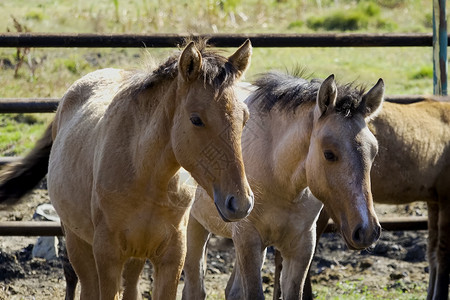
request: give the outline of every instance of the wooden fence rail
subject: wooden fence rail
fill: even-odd
[[[57,48],[75,47],[102,48],[121,47],[125,48],[160,47],[175,47],[181,45],[186,38],[208,38],[210,44],[216,47],[236,47],[242,44],[246,39],[251,39],[253,47],[378,47],[420,47],[433,45],[433,35],[425,33],[409,33],[399,34],[395,33],[383,34],[342,33],[338,34],[236,34],[154,34],[150,35],[124,34],[55,34],[33,33],[0,33],[0,47],[11,47],[15,48],[24,47]]]
[[[2,221],[0,224],[0,236],[61,236],[62,234],[61,223],[48,221]],[[397,218],[386,218],[380,219],[380,223],[383,229],[387,231],[405,231],[427,230],[427,217],[399,217]],[[330,222],[326,228],[326,232],[335,232],[335,226],[333,222]]]
[[[0,113],[46,113],[55,112],[59,102],[59,98],[0,98]]]
[[[0,98],[0,113],[48,113],[55,112],[58,105],[60,99],[56,98]],[[398,103],[412,103],[421,101],[425,99],[433,99],[441,101],[450,101],[450,97],[446,96],[436,96],[432,95],[428,96],[420,95],[393,95],[391,96],[386,96],[385,99],[386,101]]]

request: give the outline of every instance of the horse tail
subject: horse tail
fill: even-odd
[[[0,203],[4,203],[13,204],[19,201],[23,196],[29,192],[44,178],[48,171],[49,156],[53,141],[52,136],[52,123],[47,128],[44,134],[37,142],[35,147],[23,159],[16,163],[12,163],[5,167],[0,174]]]

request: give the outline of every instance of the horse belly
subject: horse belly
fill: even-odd
[[[408,168],[400,168],[397,170],[377,170],[378,172],[372,174],[372,191],[374,202],[385,204],[405,204],[417,201],[427,201],[433,199],[435,193],[434,188],[436,175],[428,173],[426,174],[416,171],[408,170]]]
[[[90,194],[85,191],[87,189],[82,187],[80,183],[73,179],[69,179],[70,175],[62,170],[56,170],[54,169],[48,176],[49,195],[52,203],[60,218],[64,226],[71,229],[76,234],[87,242],[92,243],[93,237],[93,225],[90,217],[91,215]]]

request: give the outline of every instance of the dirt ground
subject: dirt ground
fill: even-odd
[[[416,295],[414,297],[401,299],[425,299],[428,274],[426,259],[426,231],[412,232],[388,232],[384,231],[381,238],[374,247],[366,251],[351,251],[347,249],[341,237],[336,234],[327,234],[321,238],[312,268],[312,282],[315,296],[321,299],[339,299],[349,294],[370,295],[380,295],[383,299],[392,290]],[[5,299],[64,299],[65,282],[61,263],[58,259],[49,261],[32,257],[31,252],[38,237],[0,237],[0,300]],[[206,283],[209,299],[224,299],[223,291],[233,266],[234,254],[231,242],[220,238],[211,238]],[[48,203],[48,198],[45,190],[36,190],[19,204],[12,208],[0,207],[0,221],[22,221],[32,220],[35,209],[40,203]],[[426,215],[426,206],[422,203],[415,203],[405,206],[376,206],[378,216],[409,215],[419,216]],[[263,272],[263,279],[266,297],[271,300],[273,292],[274,270],[274,253],[269,249]],[[145,299],[149,298],[151,267],[147,264],[142,275],[141,290]],[[179,287],[180,292],[184,283],[181,279]]]

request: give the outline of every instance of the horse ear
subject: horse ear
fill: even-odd
[[[252,52],[252,47],[251,43],[249,39],[247,39],[237,50],[234,54],[229,57],[228,60],[238,71],[238,77],[241,77],[248,68],[250,65],[251,58]]]
[[[201,68],[202,64],[202,59],[201,54],[195,46],[194,42],[190,42],[185,48],[181,54],[178,64],[179,73],[180,73],[182,77],[186,82],[190,82],[197,79],[200,73]]]
[[[381,109],[384,96],[385,87],[384,84],[383,80],[380,78],[373,88],[371,88],[362,98],[363,106],[365,109],[364,114],[365,118],[369,117],[374,116],[379,109]]]
[[[336,102],[337,94],[337,87],[334,78],[334,74],[332,74],[323,81],[321,85],[317,94],[316,107],[318,110],[318,116],[322,116],[328,109],[334,107]]]

